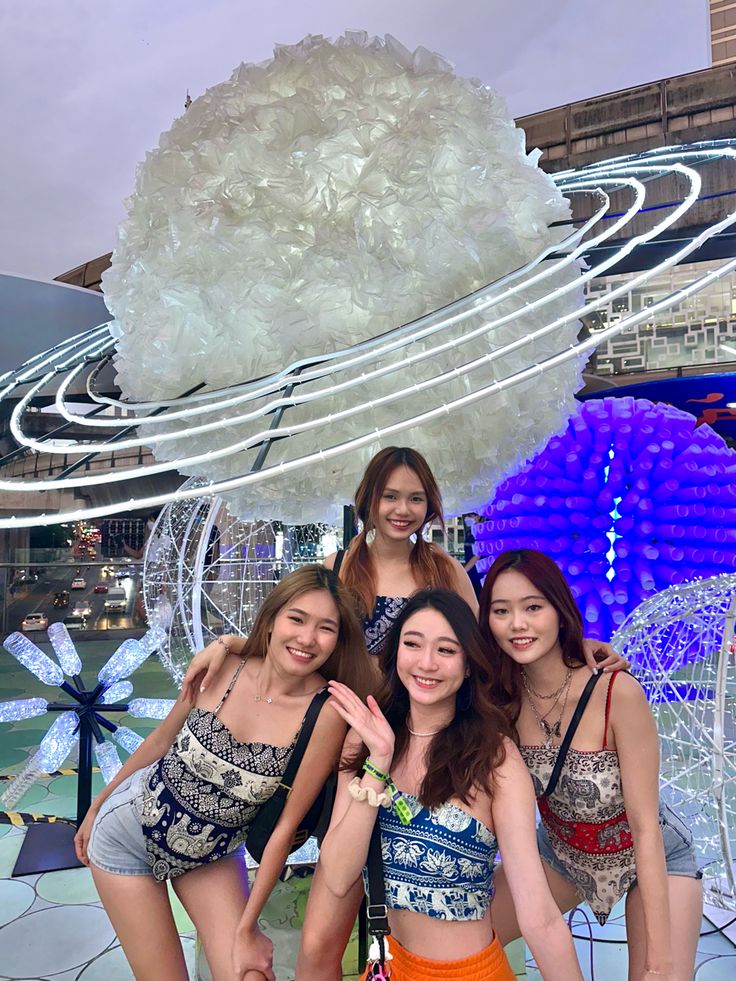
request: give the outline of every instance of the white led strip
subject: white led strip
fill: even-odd
[[[85,487],[163,473],[240,453],[273,438],[287,439],[414,396],[483,367],[588,314],[682,260],[710,238],[736,223],[736,210],[684,244],[667,259],[571,312],[526,335],[408,386],[407,372],[422,361],[461,352],[462,345],[487,333],[491,347],[493,333],[523,311],[537,310],[603,272],[680,220],[697,201],[701,190],[701,176],[689,165],[736,157],[736,141],[712,141],[690,147],[660,148],[648,153],[594,164],[578,172],[568,171],[554,177],[563,193],[595,195],[601,203],[581,227],[522,267],[475,293],[382,336],[323,357],[298,361],[277,374],[222,390],[199,392],[182,399],[130,404],[93,391],[100,370],[89,365],[110,358],[115,346],[106,326],[76,336],[29,360],[19,370],[0,376],[0,398],[17,400],[9,421],[14,438],[27,452],[84,456],[126,450],[254,422],[256,431],[224,448],[167,462],[55,480],[0,480],[1,490],[29,493]],[[344,441],[272,466],[206,485],[65,512],[0,518],[0,527],[29,527],[99,517],[132,508],[156,507],[172,501],[221,493],[302,468],[397,433],[513,387],[562,364],[687,297],[735,267],[736,259],[728,262],[671,295],[538,363],[512,372],[459,397],[403,419],[396,404],[396,421]],[[608,257],[569,282],[501,317],[489,318],[485,311],[577,263],[580,255],[611,238],[643,212],[646,182],[676,174],[690,185],[681,200],[646,231],[619,245]],[[53,389],[57,411],[68,423],[106,430],[136,426],[143,435],[118,440],[80,441],[32,439],[23,432],[22,420],[34,398]],[[78,415],[66,403],[70,386],[87,371],[87,393],[97,404],[128,413],[122,417]],[[240,414],[155,435],[144,427],[223,412],[237,405],[259,401],[274,393],[277,397]],[[329,400],[391,375],[396,377],[396,390],[375,399],[360,397],[349,407],[330,412]],[[608,216],[611,202],[605,189],[632,191],[633,201],[620,215]],[[389,363],[371,367],[371,363],[445,331],[424,350],[401,353]],[[299,407],[315,402],[326,406],[324,414],[305,421],[294,421]],[[268,430],[269,416],[281,406],[292,409],[287,423]],[[450,330],[483,313],[483,323],[457,336],[446,336]],[[606,218],[611,223],[583,243],[582,237]],[[295,383],[294,394],[280,398],[277,393]],[[299,389],[306,382],[321,382],[312,392]]]

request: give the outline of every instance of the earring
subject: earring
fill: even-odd
[[[375,539],[376,533],[374,528],[372,528],[366,532],[364,538],[367,545],[372,544]]]

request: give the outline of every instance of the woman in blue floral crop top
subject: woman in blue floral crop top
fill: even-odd
[[[532,787],[504,716],[489,700],[490,680],[477,621],[467,603],[447,590],[428,590],[413,595],[396,622],[380,659],[385,681],[376,699],[369,697],[366,704],[346,686],[331,682],[332,706],[351,727],[332,822],[321,852],[324,881],[337,898],[348,895],[361,875],[375,821],[379,821],[389,925],[392,981],[474,977],[478,981],[512,981],[514,976],[494,932],[490,914],[493,864],[498,840],[527,941],[546,981],[578,981],[582,978],[570,936],[549,892],[535,844],[535,807]]]

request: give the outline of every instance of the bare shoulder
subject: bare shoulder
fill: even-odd
[[[335,562],[337,557],[337,552],[334,552],[324,558],[323,563],[326,568],[330,570],[334,569]]]
[[[644,707],[649,708],[645,693],[640,683],[627,671],[616,671],[609,682],[613,687],[611,693],[611,703],[613,708],[639,708]]]
[[[315,726],[315,735],[319,740],[328,739],[332,741],[338,739],[339,745],[342,746],[348,728],[345,722],[331,706],[332,698],[328,698],[319,714]]]
[[[512,772],[521,769],[524,773],[528,772],[525,764],[518,748],[515,742],[511,738],[504,736],[502,742],[504,757],[502,761],[496,765],[494,769],[497,774],[505,771]]]
[[[227,653],[216,673],[212,676],[205,693],[198,692],[195,701],[196,707],[208,709],[218,702],[239,669],[242,659],[240,655]]]

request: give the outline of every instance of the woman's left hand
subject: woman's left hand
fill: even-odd
[[[586,663],[591,671],[610,672],[620,670],[630,670],[631,664],[619,655],[610,644],[602,641],[583,638],[583,651]]]
[[[273,957],[273,944],[266,935],[257,928],[255,930],[237,931],[233,947],[233,976],[236,981],[269,981],[276,981],[272,965]]]

